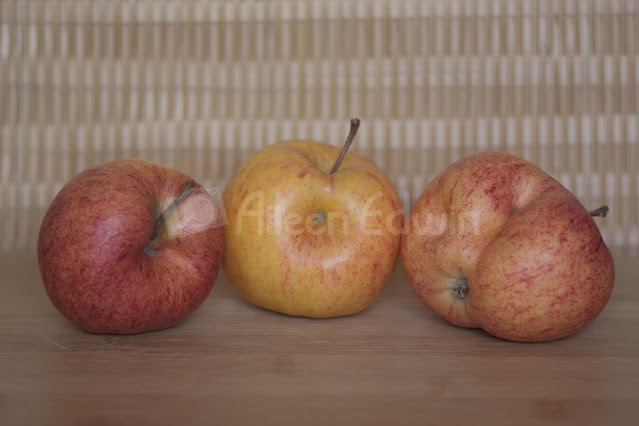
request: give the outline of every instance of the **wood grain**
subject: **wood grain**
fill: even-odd
[[[585,330],[571,338],[544,344],[521,344],[502,341],[477,330],[455,328],[426,310],[413,294],[399,265],[387,287],[371,307],[356,316],[326,320],[313,320],[288,317],[259,309],[242,302],[222,275],[203,307],[173,329],[131,336],[92,335],[76,329],[55,310],[45,294],[33,255],[3,255],[0,261],[0,417],[5,425],[199,424],[206,425],[356,424],[597,425],[639,425],[639,294],[636,289],[639,273],[637,257],[616,257],[617,281],[611,300],[601,316]]]

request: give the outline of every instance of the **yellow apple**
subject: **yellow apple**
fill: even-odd
[[[230,181],[223,194],[228,223],[225,228],[225,251],[223,257],[223,267],[227,277],[239,294],[247,301],[260,307],[290,315],[320,318],[355,314],[370,305],[387,282],[397,261],[403,220],[400,201],[395,188],[379,167],[361,155],[347,151],[360,122],[354,118],[351,123],[351,132],[342,151],[330,144],[305,140],[284,141],[262,149],[245,162]]]

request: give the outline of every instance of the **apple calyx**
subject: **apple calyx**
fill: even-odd
[[[607,213],[608,213],[609,209],[607,205],[603,205],[603,206],[589,212],[590,216],[593,217],[606,217]]]
[[[460,277],[453,288],[453,292],[456,299],[463,300],[465,297],[469,290],[467,283],[467,278],[465,277]]]
[[[350,122],[350,130],[341,152],[339,156],[329,174],[332,174],[336,172],[340,165],[354,138],[357,133],[360,124],[360,120],[357,118],[353,118]]]
[[[312,219],[313,224],[318,225],[324,223],[326,219],[326,215],[324,211],[320,209],[313,214]]]
[[[153,231],[149,239],[149,244],[144,249],[145,253],[153,257],[158,252],[151,247],[158,239],[160,235],[166,235],[167,232],[166,227],[166,220],[169,214],[191,193],[195,186],[195,181],[190,180],[185,183],[183,190],[180,193],[167,207],[164,211],[160,211],[156,206],[154,209],[154,226]]]

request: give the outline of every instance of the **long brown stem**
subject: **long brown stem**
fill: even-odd
[[[169,204],[166,209],[155,217],[154,224],[154,229],[151,235],[150,240],[152,240],[156,238],[162,227],[164,227],[168,216],[177,206],[179,204],[188,196],[195,186],[195,182],[191,180],[186,182],[184,187],[180,194]]]
[[[607,214],[609,210],[608,206],[604,205],[602,206],[589,212],[591,217],[605,217]]]
[[[351,125],[349,134],[346,140],[342,150],[331,171],[330,170],[330,175],[336,172],[348,150],[358,130],[360,124],[360,120],[356,118],[352,118],[350,122],[350,126]]]

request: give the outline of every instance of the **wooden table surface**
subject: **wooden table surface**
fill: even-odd
[[[252,307],[238,298],[221,273],[209,299],[193,314],[173,329],[130,336],[94,335],[79,330],[60,315],[50,303],[43,288],[34,256],[1,254],[0,265],[0,425],[200,424],[249,425],[417,424],[556,425],[639,425],[639,258],[616,257],[617,281],[611,300],[599,318],[581,333],[563,340],[541,344],[521,344],[502,341],[481,331],[455,328],[425,309],[413,294],[399,265],[387,287],[373,305],[356,316],[326,320],[291,318]]]

